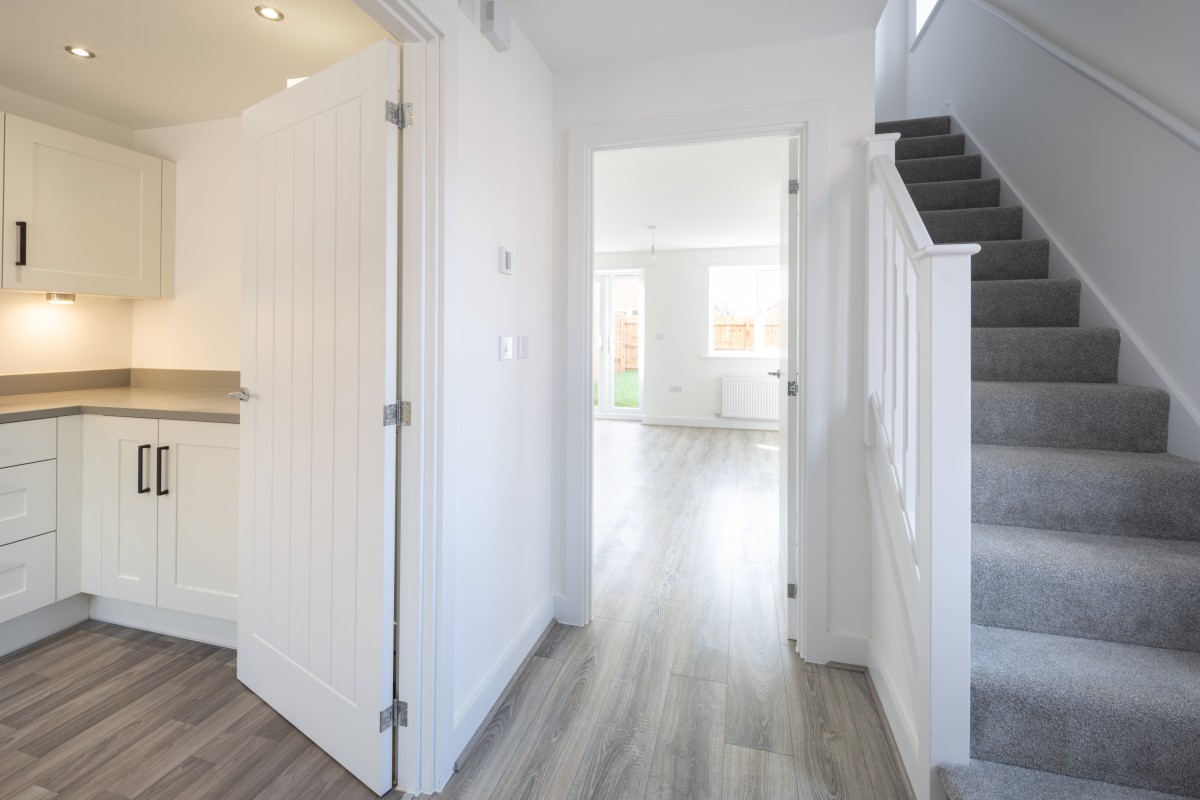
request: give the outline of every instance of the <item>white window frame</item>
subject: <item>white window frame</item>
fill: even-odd
[[[719,358],[741,357],[742,358],[753,357],[757,358],[778,357],[780,350],[778,346],[771,348],[761,346],[765,339],[765,317],[764,310],[760,308],[761,300],[758,296],[761,291],[761,277],[763,273],[770,272],[780,273],[780,266],[767,264],[765,265],[713,265],[708,268],[708,285],[706,319],[707,333],[707,356]],[[754,348],[746,350],[716,350],[714,344],[714,306],[712,292],[712,278],[714,270],[721,270],[754,273],[756,277],[756,291],[754,334]]]

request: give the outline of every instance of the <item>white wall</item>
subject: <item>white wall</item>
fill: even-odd
[[[453,663],[448,696],[442,694],[452,718],[443,720],[437,757],[441,781],[450,777],[452,764],[552,618],[554,528],[551,459],[553,302],[552,204],[553,169],[551,72],[515,24],[511,51],[498,54],[453,2],[444,0],[459,24],[457,132],[453,196],[457,198],[447,236],[453,247],[446,268],[444,296],[443,540],[445,584],[440,609]],[[498,361],[499,335],[530,335],[529,359]],[[513,251],[514,275],[500,275],[496,262],[501,245]]]
[[[708,355],[709,307],[709,266],[779,265],[780,249],[775,247],[658,251],[655,262],[644,252],[596,254],[593,264],[598,273],[608,270],[644,269],[645,303],[643,323],[644,348],[643,413],[645,423],[729,427],[764,427],[741,420],[719,418],[721,377],[764,377],[767,371],[778,369],[778,357],[712,357]],[[671,392],[672,385],[681,387],[682,392]]]
[[[173,299],[133,301],[132,367],[158,369],[239,370],[240,358],[240,272],[242,227],[242,130],[240,117],[140,131],[135,133],[135,149],[177,163],[175,289]]]
[[[909,28],[909,12],[910,0],[888,0],[876,30],[875,47],[875,97],[876,119],[880,121],[902,119],[906,112],[906,104],[908,47],[910,39]]]
[[[1170,450],[1200,460],[1200,361],[1195,356],[1195,343],[1200,340],[1200,317],[1194,312],[1200,286],[1194,235],[1196,211],[1200,206],[1200,153],[1109,92],[1069,68],[970,0],[946,0],[909,62],[908,87],[909,114],[916,116],[943,112],[945,103],[1010,191],[1005,201],[1025,204],[1027,236],[1043,232],[1052,240],[1051,276],[1080,278],[1084,282],[1083,325],[1115,325],[1122,330],[1120,379],[1124,382],[1162,387],[1172,394]],[[1157,56],[1155,50],[1181,47],[1179,37],[1145,40],[1132,34],[1124,42],[1152,63],[1193,62],[1197,54]],[[1154,28],[1185,24],[1195,16],[1168,4],[1179,13],[1161,18],[1140,7]]]
[[[830,435],[829,558],[829,629],[834,635],[863,639],[869,628],[869,572],[864,455],[862,440],[862,264],[863,258],[861,149],[863,139],[873,131],[874,112],[873,31],[848,36],[758,47],[556,74],[554,88],[558,264],[566,264],[566,130],[575,126],[707,112],[736,114],[739,109],[821,100],[828,103],[830,119],[828,165],[832,191],[823,208],[827,213],[834,284],[830,289],[831,316],[838,321],[837,335],[828,342],[831,363],[838,365],[833,384],[826,388],[834,422]],[[557,385],[557,475],[562,475],[565,458],[565,382],[560,378]],[[565,337],[566,276],[558,270],[556,342]],[[564,375],[568,358],[586,357],[560,348],[555,355]],[[560,500],[558,520],[566,519]],[[564,569],[560,547],[559,570]]]
[[[0,292],[0,341],[10,344],[0,348],[0,374],[13,374],[127,368],[131,366],[131,301],[81,296],[73,306],[49,306],[43,294]],[[125,147],[133,146],[133,131],[119,126],[0,86],[0,112],[9,113]]]

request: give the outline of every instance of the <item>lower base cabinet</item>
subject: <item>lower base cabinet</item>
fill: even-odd
[[[55,599],[55,532],[50,532],[9,544],[0,546],[0,624],[52,603]]]
[[[83,591],[101,596],[229,620],[236,620],[238,469],[238,425],[98,416],[85,416],[83,423]]]

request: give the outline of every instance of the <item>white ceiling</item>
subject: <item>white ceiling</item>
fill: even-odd
[[[271,24],[252,11],[262,0],[0,0],[0,85],[134,129],[141,129],[236,116],[244,109],[285,87],[286,78],[307,76],[385,37],[384,31],[349,0],[277,0],[274,4],[285,13],[285,21]],[[79,45],[95,51],[96,59],[82,60],[64,52],[66,45]]]
[[[594,157],[594,248],[596,252],[624,252],[648,250],[650,243],[649,225],[654,225],[658,250],[779,245],[780,240],[781,202],[788,178],[788,139],[777,137],[668,147],[646,148],[601,152]]]
[[[554,71],[565,71],[617,63],[643,61],[753,46],[841,35],[870,30],[876,27],[886,0],[648,0],[509,0],[513,17]]]

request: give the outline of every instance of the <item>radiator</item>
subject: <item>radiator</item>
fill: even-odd
[[[773,377],[723,377],[722,384],[720,417],[756,420],[779,420],[778,404],[780,387],[778,379]]]

